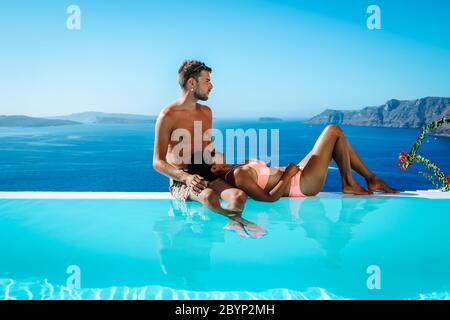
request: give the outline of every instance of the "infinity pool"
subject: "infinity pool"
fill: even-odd
[[[0,201],[0,299],[448,299],[450,290],[450,198],[428,199],[415,194],[395,196],[349,197],[338,194],[322,194],[317,197],[302,199],[282,199],[275,203],[262,203],[249,200],[244,217],[259,224],[269,232],[261,239],[249,239],[223,229],[226,219],[207,210],[195,203],[181,203],[163,196],[154,196],[150,199],[125,196],[120,199],[96,199],[95,193],[81,199],[61,196],[21,199],[5,196]],[[73,275],[77,275],[79,284],[73,285]]]

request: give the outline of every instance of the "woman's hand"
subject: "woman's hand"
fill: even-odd
[[[296,164],[290,163],[285,169],[284,174],[283,172],[283,177],[286,178],[291,178],[297,174],[300,170],[298,166]]]

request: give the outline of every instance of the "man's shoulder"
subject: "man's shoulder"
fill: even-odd
[[[204,104],[197,103],[199,109],[206,117],[211,118],[212,118],[212,112],[211,108]]]
[[[186,113],[187,111],[182,108],[180,108],[180,105],[176,102],[174,102],[163,108],[160,112],[159,116],[160,118],[165,120],[174,119],[184,118],[186,117]],[[206,105],[204,105],[197,103],[198,110],[199,110],[207,116],[210,117],[212,116],[212,111],[210,107]]]
[[[206,114],[211,115],[212,115],[212,110],[209,106],[198,103],[197,104],[200,110]]]
[[[176,102],[175,102],[168,105],[161,110],[159,114],[159,117],[166,120],[172,118],[176,116],[178,110],[178,106]]]

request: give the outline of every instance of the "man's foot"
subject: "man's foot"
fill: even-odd
[[[368,189],[370,191],[382,190],[383,191],[386,193],[399,193],[399,191],[389,186],[382,180],[375,176],[372,178],[370,178],[366,180]]]
[[[250,236],[246,231],[241,223],[234,221],[230,220],[227,225],[224,226],[224,229],[227,230],[235,231],[237,234],[243,237],[249,238]]]
[[[367,195],[372,194],[372,192],[365,189],[355,181],[353,181],[349,183],[343,183],[342,190],[343,193],[346,194],[363,195]]]
[[[264,229],[257,225],[252,223],[249,223],[245,225],[245,227],[247,231],[252,238],[260,238],[267,234],[267,233]]]

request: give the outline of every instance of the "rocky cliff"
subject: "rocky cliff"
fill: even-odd
[[[329,124],[386,127],[411,128],[419,128],[428,123],[444,116],[450,116],[450,98],[438,97],[427,97],[415,100],[397,100],[393,99],[386,102],[384,105],[378,106],[367,107],[357,111],[344,111],[328,109],[316,116],[310,119],[307,123],[314,124]],[[437,130],[433,134],[450,136],[450,129],[448,126]]]

